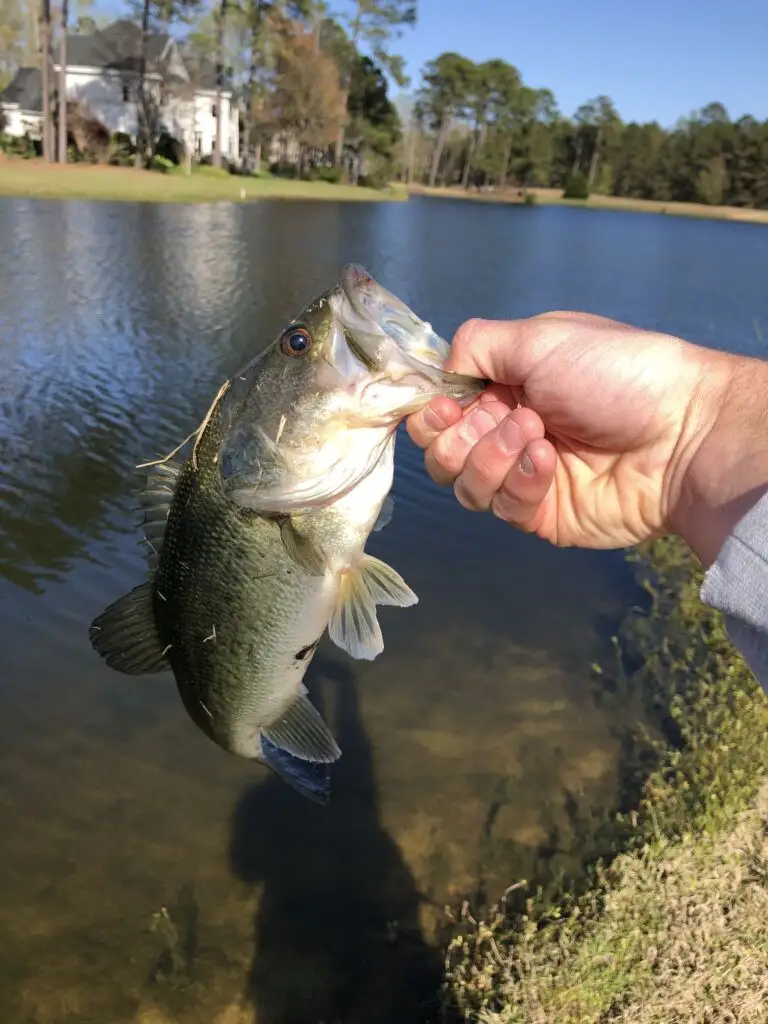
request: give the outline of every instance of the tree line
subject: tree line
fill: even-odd
[[[458,53],[443,53],[424,68],[422,85],[409,112],[412,132],[405,169],[406,179],[432,185],[449,185],[467,188],[554,187],[583,199],[591,192],[635,198],[765,208],[768,204],[768,124],[747,115],[732,121],[722,103],[712,102],[666,129],[657,122],[623,122],[612,100],[603,94],[582,104],[571,118],[561,114],[551,90],[526,87],[517,68],[501,59],[476,64]]]
[[[417,24],[417,0],[346,0],[341,13],[331,13],[325,0],[126,0],[125,15],[141,27],[143,42],[154,31],[172,31],[188,57],[214,65],[217,92],[233,83],[239,91],[245,170],[260,171],[265,152],[278,153],[273,171],[380,185],[394,179],[427,185],[496,190],[552,187],[583,198],[591,192],[645,199],[768,207],[768,124],[747,115],[732,121],[722,103],[712,102],[667,128],[656,122],[624,122],[610,97],[603,95],[588,100],[570,116],[561,113],[552,90],[527,86],[518,67],[500,58],[477,63],[456,52],[442,53],[423,67],[419,84],[408,81],[397,41]],[[22,61],[42,65],[46,94],[54,96],[45,123],[57,121],[60,159],[65,159],[66,124],[58,117],[50,61],[51,47],[69,32],[93,32],[106,20],[88,0],[0,0],[0,85]],[[134,161],[146,164],[156,152],[161,125],[139,74],[136,81],[139,130]],[[219,124],[213,163],[223,163]],[[54,158],[53,127],[46,152]],[[396,103],[391,96],[393,85],[401,91]],[[139,65],[146,69],[144,44]]]

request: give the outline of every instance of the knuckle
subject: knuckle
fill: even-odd
[[[487,502],[484,503],[468,484],[466,480],[463,476],[459,476],[454,483],[454,494],[459,503],[466,509],[470,511],[479,511],[486,510],[488,506]]]
[[[467,320],[460,325],[455,334],[451,347],[459,354],[472,347],[487,321],[480,318],[475,317]]]

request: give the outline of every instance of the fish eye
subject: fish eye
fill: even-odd
[[[285,333],[281,341],[281,347],[284,354],[288,356],[297,356],[305,354],[312,346],[312,337],[306,329],[302,328],[292,328]]]

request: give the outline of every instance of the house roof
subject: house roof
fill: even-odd
[[[183,59],[191,80],[195,86],[201,89],[212,90],[217,89],[216,72],[216,65],[206,57],[198,57],[185,52]],[[223,84],[227,88],[227,78],[225,74]]]
[[[40,69],[29,67],[23,67],[18,70],[9,84],[0,93],[0,104],[17,104],[21,110],[33,112],[42,112],[42,78]]]
[[[68,67],[74,66],[125,71],[139,71],[142,32],[139,25],[124,18],[114,22],[104,29],[88,35],[68,34],[66,59]],[[147,70],[151,70],[158,65],[171,37],[165,33],[151,33],[147,36],[146,55]],[[60,44],[54,48],[54,62],[59,63]]]

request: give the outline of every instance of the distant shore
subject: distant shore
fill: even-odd
[[[533,196],[535,205],[561,205],[587,209],[619,210],[755,223],[768,224],[768,210],[678,202],[666,202],[609,196],[594,194],[586,201],[563,199],[560,189],[532,188],[525,190],[518,188],[490,191],[466,190],[458,187],[434,188],[418,185],[407,186],[410,194],[481,201],[501,202],[513,204],[525,204],[525,191]]]
[[[295,199],[380,202],[407,199],[407,193],[401,188],[382,190],[317,181],[303,181],[267,176],[261,177],[232,175],[210,168],[199,169],[188,175],[177,169],[168,174],[135,168],[81,164],[49,164],[40,159],[7,158],[0,158],[0,196],[13,197],[181,203],[245,202],[263,199]]]

